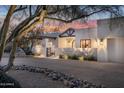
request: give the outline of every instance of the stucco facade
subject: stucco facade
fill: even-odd
[[[97,20],[97,27],[93,28],[88,28],[79,30],[75,30],[75,50],[83,51],[81,50],[83,50],[80,45],[81,44],[81,40],[83,40],[90,39],[91,41],[91,47],[88,49],[93,49],[95,50],[94,55],[98,58],[96,59],[100,62],[120,62],[122,63],[124,59],[124,18],[112,18],[114,19],[109,19]],[[68,48],[68,46],[64,44],[66,44],[66,38],[62,38],[64,39],[59,41],[60,45],[64,46],[66,46],[62,48]],[[74,53],[76,53],[75,51]]]
[[[46,57],[46,49],[50,47],[55,52],[55,56],[59,56],[61,54],[77,54],[84,51],[85,50],[92,51],[92,54],[96,57],[99,62],[124,62],[124,18],[112,18],[114,19],[109,19],[97,20],[97,25],[96,27],[86,28],[78,30],[75,29],[73,36],[67,36],[59,37],[58,35],[56,39],[43,39],[45,40],[41,41],[43,44],[43,41],[45,45],[41,44],[43,48],[42,51],[42,55],[43,53]],[[85,42],[85,44],[89,42],[90,42],[90,45],[88,47],[87,45],[85,46],[81,45]],[[65,34],[67,34],[66,32]]]
[[[115,62],[124,62],[124,18],[112,18],[114,19],[110,19],[98,20],[97,23],[97,33],[98,39],[102,39],[104,40],[103,43],[103,48],[98,47],[98,53],[97,51],[98,56],[98,60],[100,61]]]

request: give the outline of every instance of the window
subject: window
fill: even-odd
[[[91,48],[91,40],[89,39],[81,39],[80,42],[80,48]]]

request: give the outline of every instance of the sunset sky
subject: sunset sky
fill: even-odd
[[[104,13],[97,15],[93,15],[88,18],[89,20],[91,20],[86,23],[84,23],[78,20],[71,23],[66,24],[64,23],[56,22],[52,20],[49,20],[45,21],[43,30],[48,32],[51,31],[64,31],[69,28],[80,29],[88,28],[97,27],[97,21],[95,20],[106,18],[108,18],[109,15],[103,14]],[[7,13],[9,7],[8,6],[0,5],[0,21],[4,21],[3,20]],[[18,20],[13,20],[13,22],[14,24],[18,24],[19,23]]]

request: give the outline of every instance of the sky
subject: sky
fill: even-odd
[[[99,15],[94,15],[88,18],[93,21],[86,23],[81,23],[77,21],[66,25],[65,26],[61,26],[61,29],[60,27],[61,31],[68,29],[67,28],[81,29],[84,28],[96,27],[96,21],[93,20],[101,19],[102,17],[102,19],[107,18],[108,18],[109,15],[105,14],[100,14],[102,15],[97,16]],[[0,21],[3,21],[4,18],[7,13],[8,9],[9,6],[0,5]],[[45,26],[46,28],[45,29],[46,31],[53,30],[58,27],[56,27],[56,26],[52,24],[52,21],[50,25],[45,24],[47,25]],[[18,23],[15,19],[13,23],[15,24]]]
[[[0,16],[5,16],[7,12],[7,6],[1,5],[0,6]]]
[[[7,14],[8,8],[10,6],[6,5],[0,5],[0,16],[5,16]],[[103,14],[99,16],[97,15],[98,16],[94,15],[92,17],[88,17],[91,19],[95,19],[106,18],[109,16],[105,14],[104,16]]]
[[[0,5],[0,17],[4,17],[6,15],[9,8],[9,6],[7,5]],[[101,19],[108,18],[109,15],[105,14],[100,14],[102,15],[93,15],[88,18],[92,20],[98,19]],[[124,9],[123,8],[123,10],[124,10]]]
[[[66,25],[61,26],[60,30],[63,31],[67,29],[68,28],[81,29],[82,28],[95,27],[96,25],[96,23],[94,22],[90,22],[87,24],[82,24],[78,22],[72,22],[74,23],[70,23]],[[3,21],[4,18],[7,13],[8,9],[6,8],[9,6],[6,6],[0,5],[0,21]],[[46,24],[45,27],[45,28],[46,31],[53,30],[58,26],[52,25],[54,24],[51,20],[50,25]],[[15,23],[13,24],[18,23],[15,19],[13,23]],[[94,24],[91,24],[92,23]]]

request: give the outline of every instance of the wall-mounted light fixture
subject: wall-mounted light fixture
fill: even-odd
[[[104,39],[102,37],[100,40],[100,45],[103,45],[104,41],[103,43]]]

